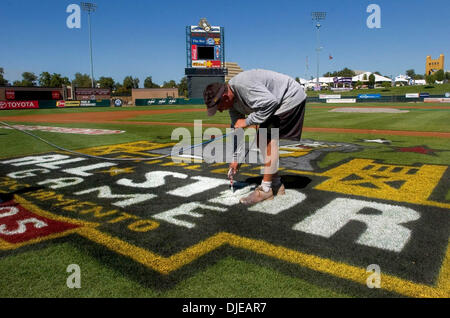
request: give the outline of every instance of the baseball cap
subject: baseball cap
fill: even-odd
[[[220,83],[216,82],[218,83],[213,83],[208,85],[205,89],[203,93],[205,103],[207,107],[207,112],[208,116],[212,116],[216,113],[221,99],[226,87],[226,83]]]

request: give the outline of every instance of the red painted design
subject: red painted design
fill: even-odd
[[[0,203],[0,239],[10,243],[20,243],[35,239],[42,238],[54,234],[65,232],[65,231],[79,227],[79,225],[54,220],[38,215],[26,209],[12,200],[11,201]]]
[[[426,147],[420,146],[417,146],[413,147],[397,147],[396,150],[400,152],[410,152],[422,154],[434,154],[435,150]]]

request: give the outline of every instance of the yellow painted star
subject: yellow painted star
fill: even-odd
[[[104,173],[108,173],[111,175],[109,176],[114,176],[125,173],[130,173],[135,172],[133,167],[122,168],[112,167],[107,170],[99,171],[100,172]]]

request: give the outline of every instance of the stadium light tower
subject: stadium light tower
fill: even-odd
[[[91,27],[90,14],[96,10],[97,6],[95,3],[83,2],[81,2],[81,6],[83,10],[88,12],[88,16],[89,34],[89,39],[90,53],[91,73],[91,80],[92,88],[94,88],[94,83],[93,66],[92,47]]]
[[[320,29],[321,25],[320,22],[321,20],[325,20],[326,16],[326,12],[312,12],[312,19],[316,21],[317,35],[317,49],[316,47],[317,55],[317,70],[316,87],[318,88],[320,87],[319,78],[319,57],[321,48],[320,45],[320,37],[319,39],[320,33]]]

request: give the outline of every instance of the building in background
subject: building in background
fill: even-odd
[[[426,70],[425,75],[429,75],[439,70],[444,70],[444,55],[442,54],[441,53],[438,59],[431,59],[431,56],[427,56],[426,59]]]
[[[235,62],[225,62],[225,67],[227,70],[227,74],[225,77],[225,82],[227,82],[232,78],[243,71],[243,69]]]

